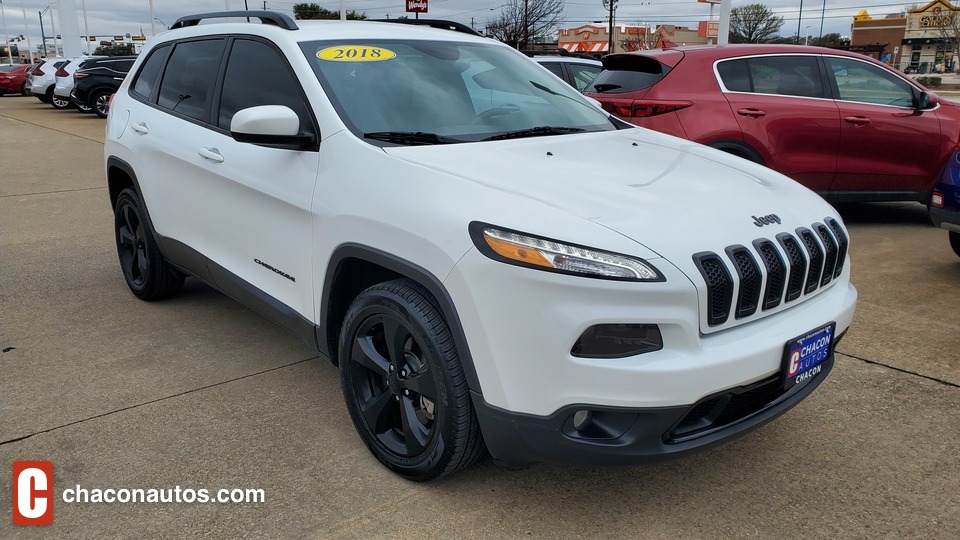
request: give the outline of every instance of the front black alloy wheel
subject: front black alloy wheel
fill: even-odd
[[[484,447],[455,344],[447,324],[430,293],[411,280],[402,279],[376,285],[361,293],[350,306],[344,321],[340,337],[339,360],[343,392],[348,410],[358,432],[374,456],[389,469],[411,480],[426,481],[450,474],[471,464],[483,454]]]
[[[146,300],[157,300],[171,297],[180,291],[184,282],[184,275],[174,269],[163,259],[148,222],[144,219],[145,213],[136,192],[129,188],[122,191],[118,197],[115,208],[115,236],[120,266],[129,288],[137,297]]]

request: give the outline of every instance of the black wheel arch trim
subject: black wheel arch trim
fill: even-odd
[[[335,349],[330,346],[337,340],[338,328],[332,333],[329,327],[332,321],[331,302],[331,295],[338,276],[337,271],[342,263],[348,259],[356,259],[382,267],[392,272],[415,281],[427,289],[433,296],[441,310],[453,336],[468,385],[469,389],[478,394],[482,394],[479,380],[469,348],[464,330],[453,300],[440,279],[424,268],[414,263],[379,249],[356,243],[345,243],[338,246],[333,252],[328,263],[321,296],[320,313],[321,322],[316,327],[317,334],[316,341],[319,345],[319,352],[336,362]]]
[[[762,157],[756,150],[746,143],[742,141],[729,139],[718,140],[705,143],[705,145],[715,149],[727,152],[734,151],[745,155],[744,159],[747,159],[755,163],[766,166],[765,160]]]

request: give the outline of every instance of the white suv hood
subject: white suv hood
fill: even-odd
[[[394,157],[477,182],[488,187],[532,199],[608,227],[636,241],[670,261],[686,272],[693,270],[691,255],[701,251],[723,252],[725,247],[735,244],[748,245],[757,238],[773,238],[780,232],[794,232],[797,227],[807,227],[837,213],[821,197],[772,170],[694,143],[642,129],[609,132],[529,138],[492,142],[416,147],[386,148],[386,152]],[[782,221],[756,226],[754,217],[768,216],[774,214]]]

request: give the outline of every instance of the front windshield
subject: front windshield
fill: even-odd
[[[557,135],[567,133],[616,129],[607,116],[564,83],[525,57],[501,46],[475,43],[402,40],[368,40],[361,42],[309,42],[301,45],[326,92],[347,126],[358,136],[388,144],[432,144],[476,141],[515,136]]]

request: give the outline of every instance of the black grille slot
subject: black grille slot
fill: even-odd
[[[823,270],[824,254],[817,241],[814,235],[809,229],[800,227],[796,231],[804,245],[808,254],[810,263],[808,270],[804,292],[808,294],[814,291],[818,288],[821,274]]]
[[[804,279],[807,272],[807,264],[801,248],[796,239],[791,235],[787,233],[782,233],[777,235],[777,239],[787,255],[790,268],[787,283],[786,303],[792,301],[800,297],[803,291]]]
[[[740,286],[736,306],[735,318],[741,318],[749,316],[755,313],[758,307],[762,282],[762,276],[755,260],[747,248],[741,245],[736,245],[726,248],[727,255],[734,264],[738,274]]]
[[[825,250],[824,267],[820,285],[822,287],[827,285],[832,279],[837,260],[837,244],[833,239],[826,226],[821,224],[815,224],[814,228],[817,234],[820,238]]]
[[[707,322],[710,327],[722,324],[728,320],[732,300],[733,282],[730,274],[722,260],[715,252],[701,252],[693,256],[693,260],[701,273],[707,285]]]
[[[704,432],[729,425],[762,410],[781,396],[784,392],[778,376],[773,376],[748,386],[734,389],[708,397],[695,404],[681,420],[666,436],[667,443],[674,443],[697,436]]]
[[[848,239],[843,229],[837,221],[831,218],[827,218],[825,221],[832,231],[833,232],[838,244],[838,250],[835,270],[833,276],[835,278],[839,277],[842,272],[848,247]]]
[[[762,309],[767,310],[771,309],[779,305],[785,288],[787,273],[787,268],[782,258],[774,245],[770,240],[763,239],[759,239],[754,241],[753,245],[761,257],[767,273],[767,281],[763,296],[763,302]]]

